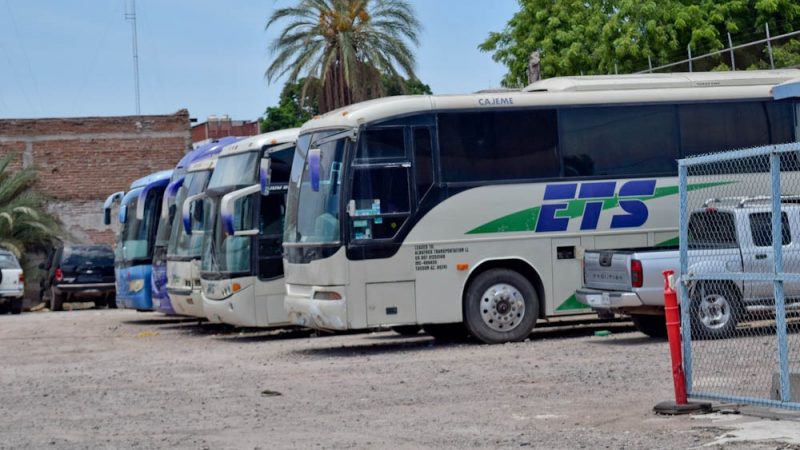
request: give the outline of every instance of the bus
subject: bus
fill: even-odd
[[[157,230],[152,266],[151,286],[153,306],[155,310],[168,315],[181,314],[173,306],[168,290],[167,270],[170,238],[173,230],[175,220],[180,221],[180,214],[176,214],[175,200],[177,191],[183,186],[185,176],[189,166],[196,161],[206,160],[218,154],[224,146],[240,139],[236,137],[225,137],[217,140],[211,140],[196,146],[181,159],[173,171],[170,181],[163,197],[160,218]],[[137,218],[141,219],[140,215],[142,211],[137,210]]]
[[[204,312],[209,321],[247,327],[278,327],[290,324],[283,306],[284,287],[282,257],[282,243],[287,185],[298,132],[298,128],[267,133],[246,139],[225,147],[218,157],[215,168],[204,193],[184,201],[182,213],[187,234],[193,235],[197,228],[194,224],[202,218],[203,248],[200,268],[201,294]]]
[[[172,305],[177,314],[196,317],[205,318],[200,291],[199,265],[202,254],[202,247],[204,236],[202,232],[203,222],[201,213],[198,220],[192,223],[193,228],[191,234],[187,234],[182,223],[182,214],[174,214],[168,248],[166,277],[167,281],[167,288]],[[189,166],[182,185],[177,190],[174,206],[177,211],[182,211],[184,202],[188,199],[193,199],[204,192],[216,164],[217,156],[225,146],[217,144],[214,148],[212,157],[196,161]],[[203,203],[198,203],[194,207],[201,208]]]
[[[153,310],[151,290],[151,277],[153,254],[157,229],[161,210],[163,194],[172,174],[172,169],[154,173],[133,182],[128,192],[118,192],[108,197],[104,204],[104,221],[106,225],[111,225],[111,207],[119,201],[119,228],[116,238],[115,254],[116,302],[118,307],[146,311]]]
[[[355,104],[311,120],[302,126],[289,185],[284,243],[285,307],[293,324],[327,330],[419,325],[437,339],[469,335],[488,344],[525,340],[539,320],[591,312],[573,296],[581,281],[581,259],[584,249],[650,247],[678,244],[677,160],[688,155],[796,140],[797,106],[794,98],[774,99],[771,88],[800,77],[798,70],[570,77],[541,80],[520,91],[460,95],[391,97]],[[692,186],[714,196],[714,185]]]

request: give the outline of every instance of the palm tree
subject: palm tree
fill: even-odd
[[[283,19],[290,20],[270,46],[276,57],[265,73],[269,81],[288,75],[289,83],[305,77],[302,99],[314,79],[323,81],[318,100],[320,112],[326,112],[343,106],[383,95],[381,75],[400,76],[398,69],[411,79],[417,79],[414,74],[415,60],[408,43],[418,45],[418,33],[421,27],[411,6],[404,0],[300,0],[296,6],[278,9],[271,16],[266,25],[267,29]]]
[[[54,241],[58,236],[63,234],[62,228],[57,219],[45,210],[45,198],[31,189],[37,178],[37,171],[30,167],[11,172],[9,168],[10,163],[15,159],[16,155],[10,154],[0,159],[0,246],[14,253],[24,260],[26,250],[41,248]]]

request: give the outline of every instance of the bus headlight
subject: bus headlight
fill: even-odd
[[[134,280],[130,280],[128,284],[128,287],[129,291],[134,293],[140,291],[144,288],[144,279],[136,279]]]

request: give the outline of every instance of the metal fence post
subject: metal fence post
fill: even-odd
[[[768,23],[765,23],[766,35],[767,44],[770,63],[770,66],[773,71],[775,68],[774,64],[773,53],[771,43],[771,39],[770,34],[769,27]]]
[[[780,380],[781,401],[788,403],[791,399],[789,376],[787,326],[786,319],[784,289],[784,283],[782,277],[784,273],[783,262],[782,241],[783,231],[782,227],[781,190],[780,153],[773,151],[770,157],[772,208],[772,242],[773,246],[775,278],[773,282],[774,287],[776,322],[777,331]]]
[[[693,70],[692,63],[691,44],[690,44],[688,45],[687,46],[688,59],[689,67],[689,72],[692,72]]]
[[[653,69],[652,63],[651,56],[648,55],[648,59],[649,73],[652,73]]]
[[[692,356],[691,337],[690,308],[686,306],[691,304],[687,284],[683,279],[688,273],[688,166],[679,160],[679,250],[680,270],[679,287],[681,310],[681,331],[683,347],[683,362],[686,391],[690,397],[693,391],[692,378]]]

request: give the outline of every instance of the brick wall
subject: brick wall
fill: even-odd
[[[53,200],[48,208],[60,217],[76,242],[112,244],[115,230],[102,224],[102,202],[113,192],[126,190],[132,181],[155,171],[172,168],[191,146],[190,124],[188,111],[182,110],[172,115],[38,119],[0,119],[0,155],[15,153],[21,156],[11,168],[34,166],[39,169],[38,189]]]

